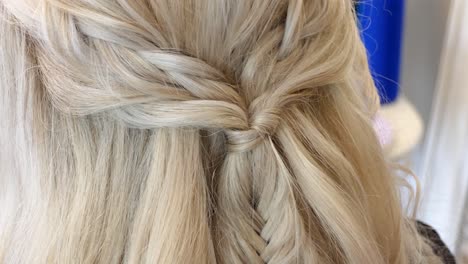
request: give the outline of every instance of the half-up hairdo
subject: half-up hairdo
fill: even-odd
[[[0,263],[292,263],[406,264],[423,263],[439,263],[400,208],[397,181],[385,159],[370,123],[378,104],[350,0],[0,0],[0,116],[2,120],[0,135]]]

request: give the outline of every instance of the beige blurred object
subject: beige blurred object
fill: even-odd
[[[409,154],[421,140],[423,133],[424,127],[422,119],[420,115],[415,108],[404,95],[400,95],[398,99],[394,103],[383,105],[380,110],[380,115],[390,124],[392,131],[392,136],[391,143],[384,147],[386,154],[393,160],[405,160]]]

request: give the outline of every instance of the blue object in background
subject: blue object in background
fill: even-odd
[[[361,35],[368,52],[370,68],[376,85],[378,89],[382,104],[390,103],[396,100],[399,92],[401,47],[403,25],[404,5],[404,0],[361,0],[357,5],[357,13],[361,30]]]

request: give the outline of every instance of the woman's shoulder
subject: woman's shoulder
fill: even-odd
[[[433,252],[443,260],[445,264],[454,264],[456,263],[455,259],[453,255],[445,244],[442,240],[437,232],[430,226],[420,221],[416,222],[417,229],[420,234],[431,242],[430,245],[432,248]]]

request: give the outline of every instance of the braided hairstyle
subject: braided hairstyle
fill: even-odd
[[[0,132],[0,208],[0,263],[356,263],[426,263],[421,252],[426,246],[400,208],[397,182],[384,159],[370,123],[378,103],[355,21],[351,0],[0,0],[0,90],[2,126]]]

